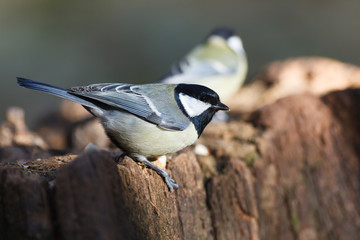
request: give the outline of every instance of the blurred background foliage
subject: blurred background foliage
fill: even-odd
[[[23,89],[17,86],[15,77],[20,76],[66,87],[101,82],[147,83],[154,81],[168,69],[172,62],[180,58],[205,37],[214,27],[224,25],[234,28],[242,38],[249,58],[249,78],[255,74],[268,62],[299,56],[324,56],[355,64],[360,65],[359,45],[360,41],[360,1],[352,0],[343,1],[337,0],[304,0],[300,1],[278,0],[267,1],[251,0],[194,1],[178,0],[154,0],[150,1],[140,0],[71,1],[47,0],[0,0],[0,121],[4,119],[5,109],[9,106],[21,106],[25,109],[28,122],[33,123],[42,114],[57,105],[60,101],[55,97]]]

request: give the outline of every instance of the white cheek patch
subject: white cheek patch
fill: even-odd
[[[211,104],[201,101],[195,98],[194,98],[182,93],[180,93],[179,96],[180,101],[188,115],[191,117],[195,117],[200,115],[205,111],[211,107]]]
[[[236,53],[241,54],[244,52],[243,44],[240,38],[241,37],[235,36],[230,36],[232,37],[228,38],[227,42],[230,48],[236,52]]]

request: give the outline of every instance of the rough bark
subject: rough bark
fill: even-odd
[[[354,239],[354,236],[360,236],[359,193],[358,189],[359,165],[359,157],[352,147],[351,141],[344,137],[344,132],[341,125],[334,117],[331,110],[318,98],[310,95],[306,96],[299,96],[283,99],[276,104],[266,107],[258,112],[253,116],[257,125],[267,129],[257,143],[262,159],[254,164],[259,215],[260,238],[265,239]],[[352,171],[348,171],[350,164]]]
[[[84,237],[88,240],[97,235],[100,239],[211,239],[210,231],[211,227],[209,214],[206,205],[206,197],[202,182],[201,172],[193,154],[181,154],[172,161],[170,169],[174,168],[174,176],[182,187],[174,194],[170,194],[161,177],[151,170],[143,169],[130,159],[126,157],[120,164],[116,165],[111,154],[105,152],[101,153],[94,152],[82,156],[60,170],[56,182],[56,190],[55,199],[59,222],[59,229],[65,239]],[[183,181],[184,171],[193,181]]]
[[[48,190],[48,186],[46,182],[35,175],[28,175],[22,170],[18,168],[8,167],[3,167],[0,171],[0,239],[51,239],[53,235],[54,224],[52,218],[52,213],[49,199],[50,195]]]

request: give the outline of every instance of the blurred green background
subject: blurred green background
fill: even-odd
[[[242,38],[249,58],[249,78],[255,74],[266,64],[274,60],[280,60],[297,56],[324,56],[355,64],[360,65],[359,47],[360,39],[360,1],[320,0],[291,1],[287,0],[259,1],[211,0],[203,1],[155,0],[151,1],[139,0],[74,1],[44,0],[0,0],[0,121],[4,119],[5,109],[9,106],[20,106],[25,108],[27,121],[32,124],[46,111],[54,107],[60,102],[58,98],[17,87],[15,76],[20,76],[66,87],[101,82],[145,83],[154,81],[168,69],[172,62],[180,58],[199,42],[216,26],[226,25],[234,28]]]

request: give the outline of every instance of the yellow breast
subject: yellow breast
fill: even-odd
[[[147,157],[152,156],[157,156],[175,152],[180,150],[194,143],[198,137],[196,129],[192,123],[185,130],[181,131],[166,130],[154,125],[126,112],[117,111],[113,111],[111,116],[106,119],[102,119],[102,123],[107,132],[113,136],[117,144],[125,151],[129,153],[137,153]]]

